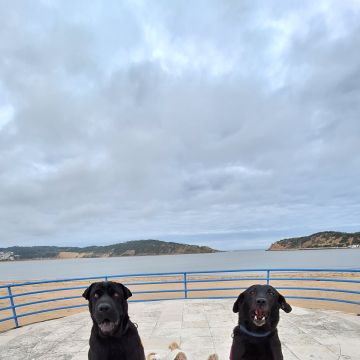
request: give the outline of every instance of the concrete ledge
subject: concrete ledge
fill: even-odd
[[[155,352],[164,357],[168,352],[168,347],[171,342],[175,341],[196,360],[206,360],[209,354],[216,352],[221,360],[227,360],[229,356],[232,329],[236,325],[237,317],[232,311],[233,300],[176,300],[159,302],[139,303],[133,303],[129,304],[131,320],[138,324],[146,355],[150,352]],[[289,314],[282,313],[279,328],[279,333],[283,346],[284,360],[360,360],[360,317],[333,311],[312,310],[301,308],[293,308],[293,312]],[[90,315],[86,312],[67,317],[27,326],[0,334],[0,359],[13,360],[37,359],[46,360],[87,360],[88,342],[91,325]]]

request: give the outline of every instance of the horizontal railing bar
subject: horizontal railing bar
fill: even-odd
[[[114,278],[135,277],[139,277],[160,276],[164,277],[169,276],[176,276],[174,275],[182,276],[184,272],[170,272],[166,273],[158,273],[130,274],[108,275],[90,277],[76,278],[70,278],[50,280],[28,281],[30,282],[17,283],[2,285],[0,285],[0,289],[5,288],[9,286],[15,287],[33,285],[49,283],[69,282],[72,281],[80,281],[93,280],[109,278]]]
[[[189,288],[187,289],[188,293],[191,293],[193,291],[197,292],[197,291],[201,292],[202,291],[218,291],[235,290],[243,290],[247,288],[248,287],[239,287],[231,288],[225,287],[227,288],[193,288],[195,289]]]
[[[86,289],[88,287],[86,286],[78,286],[78,287],[60,288],[40,290],[29,292],[22,293],[18,294],[14,294],[13,297],[20,297],[28,295],[32,295],[44,293],[53,292],[63,291],[70,290]]]
[[[180,281],[175,281],[157,282],[127,282],[123,282],[124,285],[140,285],[157,284],[164,284],[162,285],[171,284],[179,284],[179,283],[183,284],[183,281],[182,281],[178,280]]]
[[[82,298],[82,296],[68,296],[70,297],[65,297],[59,298],[40,300],[38,301],[25,303],[16,305],[16,309],[18,307],[22,307],[32,305],[49,302],[57,301],[74,299],[78,298]],[[163,293],[170,292],[168,293],[175,292],[184,292],[184,290],[155,290],[153,291],[132,291],[133,294],[137,294],[156,293]],[[1,308],[0,311],[7,309],[11,309],[13,307],[10,307],[6,308]]]
[[[178,290],[178,289],[176,290],[156,290],[140,291],[132,291],[132,294],[144,294],[161,293],[172,293],[179,292],[183,293],[184,291],[184,289]]]
[[[336,279],[314,278],[269,278],[269,279],[273,281],[278,280],[285,280],[290,281],[294,280],[315,281],[337,282],[352,283],[360,283],[360,280],[351,280],[343,279],[345,280]],[[187,283],[198,283],[215,282],[238,281],[256,280],[260,281],[264,281],[268,278],[226,278],[228,279],[211,279],[191,280],[187,280]],[[87,288],[87,286],[77,286],[77,287],[55,288],[57,289],[40,290],[31,292],[27,292],[19,294],[14,294],[13,297],[20,297],[29,295],[33,295],[42,293],[53,292],[74,290],[83,289]],[[159,284],[163,285],[170,284],[179,284],[184,282],[182,281],[173,281],[169,282],[149,282],[127,283],[123,283],[126,285],[146,285]],[[4,296],[4,298],[9,298],[9,296]]]
[[[70,296],[68,297],[56,298],[40,300],[38,301],[31,302],[19,304],[16,305],[16,308],[28,306],[33,305],[50,302],[60,301],[65,300],[69,300],[78,298],[82,298],[82,296]]]
[[[264,277],[250,278],[244,277],[246,278],[227,278],[223,279],[221,278],[207,279],[191,280],[187,280],[187,283],[191,283],[212,282],[237,281],[250,281],[257,280],[261,281],[264,280],[264,281],[268,280],[272,281],[283,280],[281,281],[288,280],[296,280],[317,281],[337,282],[354,283],[360,283],[360,280],[337,279],[321,278],[278,278],[268,277],[270,278]]]
[[[81,281],[90,280],[103,279],[106,277],[104,276],[98,276],[94,277],[74,278],[61,279],[49,280],[34,281],[30,282],[16,283],[4,285],[1,285],[0,288],[9,287],[7,286],[16,287],[42,284],[53,283],[65,282],[74,281]]]
[[[303,290],[308,291],[306,290],[313,291],[318,291],[337,292],[353,294],[359,294],[360,296],[360,291],[346,290],[341,289],[321,288],[316,288],[296,287],[278,287],[275,289],[282,290]],[[194,291],[217,291],[234,290],[239,290],[248,288],[246,287],[226,287],[224,288],[187,288],[188,293],[189,292]]]
[[[240,269],[220,270],[198,271],[189,271],[186,273],[190,275],[193,274],[200,274],[215,273],[238,272],[263,272],[267,271],[276,272],[349,272],[360,272],[360,269],[335,269],[337,268],[332,269],[312,268],[264,268],[256,269],[258,268],[255,268],[251,269]]]
[[[360,302],[357,302],[349,300],[335,299],[308,297],[307,297],[287,296],[287,298],[309,300],[330,301],[335,302],[349,303],[350,304],[360,305]],[[235,296],[209,296],[211,297],[206,297],[206,299],[233,299],[238,298]],[[189,299],[205,299],[202,297],[189,297]]]
[[[98,279],[111,278],[138,277],[161,276],[182,276],[185,272],[167,272],[161,273],[142,273],[128,274],[108,275],[88,277],[78,278],[70,278],[50,280],[43,280],[30,282],[16,283],[12,284],[0,285],[0,288],[5,288],[9,286],[15,287],[31,285],[39,284],[52,283],[75,281],[81,281]],[[267,271],[276,272],[328,272],[359,273],[360,269],[331,269],[309,268],[272,268],[268,269],[264,268],[259,269],[253,268],[255,269],[239,269],[219,270],[197,271],[192,271],[186,272],[187,275],[202,274],[222,273],[245,272],[263,272]]]
[[[353,294],[359,294],[360,296],[360,291],[356,291],[344,289],[325,288],[317,288],[299,287],[276,287],[276,289],[281,290],[295,290],[314,291],[320,291],[333,292],[337,292]]]
[[[0,308],[0,311],[4,311],[13,309],[13,307],[11,306],[6,306],[8,307]]]
[[[3,322],[7,321],[12,320],[16,317],[12,316],[10,317],[4,318],[0,318],[0,323]]]
[[[205,298],[205,299],[202,297],[197,297],[189,296],[188,300],[189,298],[190,300],[194,299],[199,300],[204,299],[202,300],[211,299],[235,299],[238,297],[236,296],[210,296]]]
[[[63,288],[47,289],[28,292],[18,294],[14,294],[13,297],[20,297],[28,295],[33,295],[43,293],[52,292],[65,291],[82,289],[86,289],[88,287],[86,286],[79,286],[75,287],[67,287]],[[174,284],[183,283],[183,281],[171,281],[169,282],[145,282],[129,283],[125,282],[122,284],[127,285],[137,285],[166,284]],[[10,296],[6,297],[9,298],[9,297]]]
[[[162,273],[151,273],[135,274],[131,274],[113,275],[105,276],[103,277],[111,278],[130,277],[143,277],[154,276],[171,277],[176,276],[180,276],[184,273],[182,272],[166,272]]]
[[[360,283],[360,280],[341,279],[322,278],[305,278],[301,277],[293,278],[288,278],[284,277],[286,278],[270,278],[270,281],[276,281],[280,280],[285,281],[293,280],[295,281],[299,280],[304,281],[315,281],[334,282],[353,283]]]
[[[191,280],[187,280],[187,283],[199,283],[212,282],[216,282],[235,281],[251,281],[255,280],[260,281],[265,281],[268,279],[265,277],[257,277],[255,278],[229,278],[223,279],[219,278],[215,279],[207,279]]]
[[[344,299],[323,298],[313,297],[292,296],[287,296],[287,298],[292,299],[312,300],[324,301],[339,302],[347,303],[351,304],[360,305],[360,302],[353,301]]]
[[[0,300],[5,299],[7,299],[11,297],[8,295],[6,296],[2,296],[1,295]]]
[[[163,298],[147,299],[143,299],[145,300],[140,299],[136,300],[137,299],[133,300],[128,301],[130,302],[135,302],[133,303],[142,302],[150,302],[161,301],[178,300],[184,300],[184,298],[182,297],[178,298]]]
[[[84,307],[88,306],[88,304],[81,304],[77,305],[73,305],[61,307],[48,309],[45,309],[33,312],[20,314],[17,315],[18,318],[28,316],[34,315],[47,312],[64,310],[69,309],[75,308]]]

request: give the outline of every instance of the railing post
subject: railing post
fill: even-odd
[[[267,278],[266,276],[267,285],[271,284],[270,283],[270,270],[267,270]]]
[[[11,288],[11,286],[8,286],[8,293],[12,310],[13,315],[15,324],[17,329],[19,327],[17,315],[12,293]]]
[[[108,276],[105,276],[104,278],[107,283],[108,280]]]
[[[188,296],[186,295],[188,295],[187,292],[187,273],[185,272],[183,273],[184,277],[184,295],[186,300]]]

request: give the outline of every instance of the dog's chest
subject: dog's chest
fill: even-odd
[[[126,360],[128,359],[128,355],[126,351],[125,350],[124,345],[117,343],[119,344],[112,344],[109,348],[109,354],[108,359],[111,360]]]
[[[231,360],[282,360],[281,352],[275,351],[271,345],[271,343],[265,342],[264,343],[258,342],[254,342],[240,341],[238,342],[234,342],[232,348],[231,352],[232,352]]]
[[[260,344],[248,343],[246,347],[245,348],[245,353],[242,359],[247,360],[275,360],[273,356],[271,348],[269,344],[267,343]]]
[[[93,354],[89,358],[92,360],[129,360],[131,359],[128,348],[122,339],[116,339],[116,341],[109,341],[108,339],[104,341],[97,341],[92,343],[92,346],[90,346],[90,354]]]

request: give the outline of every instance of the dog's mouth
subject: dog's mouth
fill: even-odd
[[[257,326],[262,326],[266,323],[267,315],[265,311],[263,309],[257,308],[252,313],[252,317],[253,323]]]
[[[117,327],[118,326],[118,322],[111,321],[107,319],[106,319],[97,324],[99,327],[101,332],[105,335],[111,335]]]

